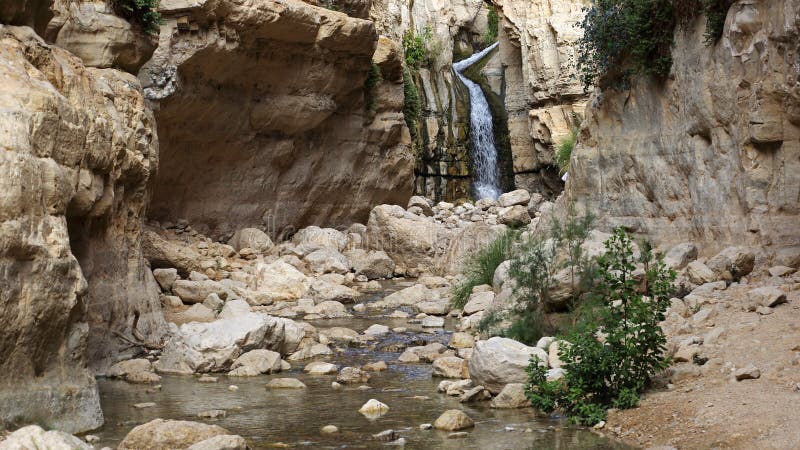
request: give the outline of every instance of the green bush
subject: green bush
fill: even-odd
[[[577,141],[579,131],[577,127],[573,127],[568,135],[561,139],[556,145],[555,158],[561,174],[568,172],[569,164],[572,152]]]
[[[605,243],[606,254],[598,259],[599,284],[596,290],[600,305],[594,317],[581,323],[568,339],[570,345],[559,346],[559,356],[564,363],[566,374],[562,380],[547,382],[546,370],[533,361],[528,369],[529,379],[526,391],[533,405],[547,413],[560,408],[575,422],[592,425],[604,419],[607,408],[629,408],[638,404],[639,396],[653,375],[667,367],[668,362],[664,355],[666,340],[660,325],[669,304],[675,272],[667,269],[662,260],[655,260],[648,246],[643,247],[639,261],[645,269],[644,279],[638,281],[634,276],[635,260],[631,238],[619,227]]]
[[[369,70],[368,75],[365,81],[365,88],[366,106],[368,111],[374,112],[378,86],[382,83],[383,80],[380,68],[376,63],[372,63]]]
[[[464,279],[453,287],[451,303],[456,308],[462,308],[467,302],[474,287],[487,284],[492,285],[495,271],[501,263],[512,258],[514,246],[519,237],[519,230],[508,230],[471,256],[467,261],[462,272]]]
[[[404,103],[403,112],[405,121],[412,136],[416,136],[417,132],[417,121],[419,120],[422,110],[421,100],[415,83],[413,77],[409,68],[403,67],[403,74],[404,96]]]
[[[116,0],[116,8],[122,17],[138,25],[147,33],[153,34],[158,33],[162,19],[160,14],[157,9],[159,0]]]
[[[483,37],[483,41],[487,46],[492,44],[497,41],[498,35],[498,15],[494,7],[490,7],[488,15],[488,27],[486,32]]]
[[[406,67],[413,69],[418,68],[424,64],[428,64],[430,60],[427,47],[428,43],[432,38],[432,30],[427,26],[422,34],[415,34],[413,30],[408,30],[403,36],[403,44]]]
[[[578,68],[585,88],[596,85],[601,88],[624,89],[628,88],[632,76],[647,75],[664,78],[668,75],[672,64],[671,51],[675,18],[671,0],[591,0],[591,4],[584,8],[586,14],[581,25],[585,35],[579,40],[578,59]]]

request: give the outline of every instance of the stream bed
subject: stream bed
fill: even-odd
[[[311,360],[293,363],[291,371],[253,377],[230,377],[217,373],[218,383],[200,383],[195,376],[164,375],[161,381],[161,389],[103,378],[98,380],[105,425],[94,433],[101,438],[99,446],[115,447],[133,427],[157,418],[201,421],[218,425],[246,438],[253,448],[354,448],[380,448],[387,443],[376,441],[371,435],[390,429],[406,440],[405,448],[446,449],[628,449],[625,445],[605,439],[583,428],[570,426],[566,421],[538,416],[533,408],[504,410],[489,408],[489,402],[461,404],[457,398],[436,392],[441,378],[432,377],[432,365],[424,363],[405,364],[396,361],[403,347],[438,342],[446,344],[455,325],[452,319],[447,320],[444,329],[426,330],[403,319],[392,319],[385,316],[392,311],[373,311],[365,315],[356,315],[350,318],[310,321],[318,330],[335,326],[348,327],[360,332],[375,323],[408,328],[405,332],[382,335],[375,346],[368,348],[334,347],[334,356],[328,360],[341,367],[361,365],[382,360],[388,364],[388,370],[373,374],[366,389],[347,384],[338,390],[331,388],[336,375],[308,375],[301,370]],[[477,424],[464,436],[453,440],[447,432],[419,429],[421,424],[432,422],[447,409],[463,409]],[[302,390],[266,390],[265,385],[271,378],[296,377],[308,386]],[[371,420],[357,412],[363,404],[373,397],[391,408],[383,417]],[[217,420],[200,419],[198,413],[222,408],[228,415]],[[320,428],[334,424],[340,431],[335,434],[322,434]],[[152,402],[156,405],[138,410],[133,404]],[[372,301],[403,285],[399,284],[389,287]],[[236,385],[239,390],[229,391],[229,385]]]

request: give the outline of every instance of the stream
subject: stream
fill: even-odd
[[[424,363],[408,364],[396,362],[403,347],[438,342],[446,344],[457,322],[447,319],[444,329],[427,330],[404,319],[392,319],[386,316],[393,311],[369,311],[347,318],[311,321],[319,329],[342,326],[361,332],[374,323],[407,328],[405,332],[391,332],[380,337],[376,345],[369,348],[341,347],[330,360],[341,367],[361,365],[382,360],[388,364],[388,370],[372,374],[367,390],[347,384],[337,391],[330,386],[336,375],[308,375],[301,370],[311,360],[293,363],[291,371],[253,377],[229,377],[223,374],[213,374],[220,379],[217,383],[200,383],[195,376],[164,375],[161,381],[161,389],[103,378],[98,380],[105,421],[104,427],[94,432],[101,440],[98,446],[116,447],[132,427],[157,418],[202,421],[219,425],[246,438],[252,447],[258,449],[285,447],[334,449],[339,448],[376,448],[386,444],[374,439],[372,435],[391,428],[406,440],[406,448],[445,449],[628,449],[624,445],[607,440],[583,428],[571,426],[564,421],[538,416],[532,408],[504,410],[489,408],[489,402],[462,404],[457,398],[436,392],[441,378],[432,377],[432,365]],[[447,409],[463,409],[477,424],[467,435],[457,439],[449,438],[447,432],[420,429],[420,424],[432,422]],[[385,416],[372,420],[361,415],[357,410],[372,397],[386,404],[391,408]],[[271,378],[296,377],[308,386],[303,390],[267,390],[264,386]],[[218,420],[200,419],[198,413],[213,409],[225,409],[228,415]],[[370,298],[367,302],[376,300],[397,289],[408,286],[407,282],[386,284],[386,290]],[[331,424],[340,428],[337,434],[322,434],[320,428]],[[153,401],[154,406],[137,410],[133,404]],[[229,391],[229,385],[238,385],[238,391]]]

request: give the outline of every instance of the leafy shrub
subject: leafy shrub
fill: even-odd
[[[497,41],[498,35],[498,15],[494,7],[490,7],[488,14],[488,27],[486,32],[483,37],[483,41],[487,46],[492,44]]]
[[[557,327],[545,321],[546,307],[550,299],[551,291],[555,284],[555,274],[564,269],[569,269],[573,284],[583,290],[583,285],[591,284],[592,262],[583,253],[581,246],[585,241],[594,218],[590,215],[579,218],[569,217],[564,223],[554,220],[546,239],[532,238],[522,243],[511,265],[509,273],[514,283],[514,293],[518,301],[510,312],[509,319],[511,323],[507,329],[499,330],[490,328],[505,318],[493,317],[480,324],[479,329],[506,336],[531,345],[545,334],[553,334]],[[576,310],[576,304],[571,304],[568,309]]]
[[[579,131],[577,127],[573,127],[568,135],[561,139],[556,146],[555,156],[556,162],[560,170],[562,175],[568,171],[571,154],[577,141]]]
[[[158,32],[162,19],[160,14],[157,9],[159,0],[116,0],[116,9],[122,17],[138,25],[147,33],[154,34]]]
[[[652,376],[668,366],[664,355],[666,339],[659,325],[668,306],[675,272],[667,269],[662,260],[654,260],[650,247],[644,246],[639,262],[643,264],[645,271],[644,280],[634,278],[635,261],[631,238],[619,227],[605,243],[606,254],[598,259],[600,281],[596,291],[601,306],[592,319],[581,323],[569,339],[570,345],[559,346],[559,356],[564,363],[566,374],[562,380],[547,382],[546,370],[533,361],[528,369],[529,379],[526,391],[533,405],[548,413],[556,409],[563,409],[573,421],[592,425],[604,419],[607,408],[629,408],[638,404],[640,394]]]
[[[519,236],[519,232],[515,230],[508,230],[477,252],[470,256],[464,267],[463,273],[464,277],[463,281],[455,285],[453,289],[452,303],[455,308],[462,308],[467,302],[474,287],[487,284],[492,285],[495,271],[500,264],[512,257],[513,247]]]
[[[422,34],[415,34],[413,30],[408,30],[403,36],[403,44],[406,67],[414,69],[419,68],[420,66],[429,62],[430,60],[427,47],[428,43],[432,38],[432,30],[427,26]]]
[[[581,25],[585,33],[579,42],[577,63],[585,89],[597,84],[600,88],[624,89],[628,87],[632,76],[647,75],[664,78],[668,75],[672,64],[670,49],[673,42],[673,33],[675,22],[671,0],[591,0],[591,4],[583,9],[586,13]]]
[[[417,132],[417,121],[418,121],[422,111],[422,107],[420,97],[415,83],[413,77],[409,68],[403,67],[403,74],[404,96],[404,103],[403,112],[405,121],[412,136],[416,136]]]
[[[372,63],[369,70],[368,75],[365,81],[365,88],[366,106],[368,111],[374,112],[375,106],[375,101],[377,93],[377,88],[383,80],[380,68],[376,63]]]

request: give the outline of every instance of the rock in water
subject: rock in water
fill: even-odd
[[[492,401],[490,405],[493,408],[504,409],[530,407],[530,402],[525,393],[525,385],[521,383],[509,383],[502,390]]]
[[[445,412],[433,422],[433,427],[439,430],[448,431],[457,431],[474,427],[474,421],[462,411],[457,409],[453,409]]]
[[[118,450],[139,450],[143,449],[154,450],[168,450],[180,448],[186,448],[210,438],[220,435],[230,435],[228,431],[221,427],[197,422],[174,420],[156,419],[134,428],[128,433],[119,445]]]
[[[267,389],[305,389],[306,385],[299,380],[294,378],[277,378],[269,381],[266,386]]]
[[[389,409],[387,405],[375,399],[369,399],[359,410],[359,412],[369,418],[376,418],[381,416],[387,413]]]

